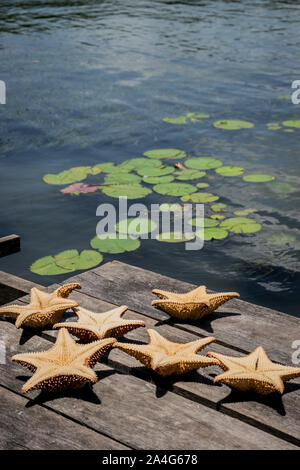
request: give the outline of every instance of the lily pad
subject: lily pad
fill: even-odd
[[[192,226],[209,228],[210,227],[214,227],[218,226],[219,222],[210,218],[204,218],[196,217],[188,221]]]
[[[254,233],[259,231],[262,227],[262,226],[253,219],[248,218],[244,217],[236,217],[232,218],[229,218],[220,223],[220,227],[235,233]]]
[[[265,174],[250,174],[243,177],[243,180],[247,182],[259,183],[268,182],[274,180],[275,178],[274,176]]]
[[[226,211],[227,204],[223,203],[219,203],[211,205],[211,209],[215,212]]]
[[[206,241],[209,241],[215,239],[219,240],[222,239],[226,238],[228,235],[228,231],[222,228],[217,227],[214,227],[210,228],[204,228],[203,233],[202,235],[202,231],[197,231],[196,234],[197,237]]]
[[[199,183],[195,186],[197,186],[197,188],[201,189],[209,187],[209,184],[207,183]]]
[[[144,152],[143,156],[144,155],[150,158],[159,159],[159,160],[166,159],[181,159],[186,157],[186,152],[183,151],[178,149],[168,148],[166,149],[155,149]]]
[[[180,204],[176,203],[164,203],[159,206],[161,212],[181,212],[183,211],[183,207]]]
[[[167,175],[163,176],[144,176],[142,180],[143,180],[143,182],[150,184],[156,184],[169,183],[173,181],[174,181],[174,177],[171,175]]]
[[[213,123],[214,127],[219,128],[217,129],[236,130],[250,128],[254,128],[254,124],[250,122],[241,120],[220,120]]]
[[[73,168],[68,169],[70,170],[65,170],[57,174],[47,174],[43,176],[42,180],[48,184],[61,185],[69,184],[80,181],[85,179],[89,173],[89,171],[90,167],[75,167]]]
[[[184,202],[188,202],[189,201],[197,203],[206,203],[215,201],[219,199],[219,196],[214,195],[210,193],[200,192],[201,193],[189,194],[182,197],[181,196],[181,200]]]
[[[224,220],[225,218],[225,216],[221,214],[213,214],[209,217],[212,219],[217,220]]]
[[[279,194],[288,194],[296,191],[296,188],[291,185],[291,184],[284,182],[274,182],[267,184],[267,186],[272,192]]]
[[[107,175],[104,179],[104,183],[107,184],[123,184],[138,183],[142,180],[141,179],[138,175],[135,174],[125,173],[112,172]]]
[[[174,168],[171,166],[165,166],[167,165],[156,168],[148,167],[144,167],[142,168],[137,170],[137,173],[142,176],[162,176],[170,174],[174,172]]]
[[[180,117],[172,118],[167,117],[162,119],[165,122],[173,124],[186,124],[187,120],[186,116],[178,116]]]
[[[187,113],[186,117],[187,116],[189,118],[194,118],[199,119],[208,118],[211,116],[208,114],[203,114],[191,113]]]
[[[195,157],[189,159],[185,162],[185,166],[188,168],[200,170],[205,170],[214,169],[222,166],[223,162],[221,160],[210,157]]]
[[[239,176],[243,174],[244,170],[244,168],[236,166],[223,166],[221,167],[216,169],[215,172],[221,175],[226,177],[230,177]]]
[[[156,160],[152,160],[148,158],[132,158],[121,163],[117,168],[128,171],[134,171],[144,167],[159,167],[161,166],[161,162]]]
[[[243,217],[248,215],[254,212],[256,212],[256,209],[248,208],[250,209],[238,210],[234,211],[234,213],[235,215]]]
[[[133,217],[122,220],[115,225],[115,229],[120,233],[126,234],[134,236],[144,235],[145,234],[150,233],[156,229],[157,225],[155,222],[150,219],[141,217]]]
[[[65,269],[56,265],[54,258],[51,256],[46,256],[39,259],[33,263],[30,267],[30,271],[36,274],[41,275],[50,275],[48,276],[54,275],[65,274],[73,271],[73,269]]]
[[[205,176],[206,176],[206,172],[202,171],[195,170],[189,169],[184,169],[186,170],[176,171],[176,179],[181,180],[191,180],[201,178]]]
[[[72,270],[72,271],[89,269],[98,265],[102,262],[103,256],[99,252],[92,250],[84,250],[79,254],[77,250],[66,250],[56,255],[54,258],[56,265],[62,268]]]
[[[290,129],[288,128],[283,130],[285,131],[283,132],[292,133],[294,132],[294,129]]]
[[[119,238],[119,234],[112,233],[110,234],[103,234],[99,236],[94,237],[90,242],[91,247],[105,253],[116,254],[133,251],[139,248],[141,242],[137,239],[129,237],[124,239]]]
[[[186,183],[177,183],[173,182],[175,183],[168,183],[155,185],[153,188],[154,191],[160,194],[172,196],[182,196],[197,191],[196,187],[190,184]]]
[[[283,121],[282,124],[283,126],[295,128],[300,128],[300,120],[285,120],[287,121]]]
[[[98,169],[100,169],[102,172],[109,173],[113,171],[118,171],[118,166],[117,166],[112,162],[103,162],[105,163],[100,163],[95,165],[93,168],[94,172],[95,171]]]
[[[149,188],[147,188],[139,184],[112,184],[108,185],[103,185],[99,186],[103,193],[108,196],[117,198],[122,197],[126,197],[129,199],[136,199],[143,198],[150,194],[153,191]]]
[[[82,193],[85,194],[97,191],[99,186],[95,185],[87,185],[83,183],[75,183],[73,184],[68,186],[60,190],[61,193],[67,194],[78,195]]]
[[[195,239],[195,234],[191,233],[183,233],[185,234],[178,232],[166,232],[159,234],[156,236],[156,240],[162,242],[175,243],[186,242],[191,241],[194,237]]]

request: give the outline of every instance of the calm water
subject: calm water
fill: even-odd
[[[135,157],[152,148],[173,147],[185,150],[190,156],[209,155],[222,159],[225,163],[243,166],[248,172],[270,173],[296,187],[295,193],[275,195],[266,185],[249,185],[237,179],[212,181],[212,192],[223,196],[222,200],[238,208],[255,207],[258,211],[256,217],[265,227],[257,235],[246,237],[237,235],[223,241],[208,242],[200,252],[186,252],[181,244],[165,244],[145,240],[138,251],[121,255],[106,255],[105,260],[117,259],[212,288],[239,291],[244,299],[299,316],[300,307],[299,270],[300,250],[299,129],[292,133],[267,130],[265,123],[300,118],[300,108],[281,95],[289,95],[292,80],[299,79],[300,2],[258,1],[217,1],[71,0],[65,2],[56,0],[2,0],[0,7],[0,78],[7,83],[7,105],[0,106],[1,234],[18,233],[22,239],[22,252],[0,260],[0,269],[46,284],[69,277],[42,277],[32,274],[27,267],[38,258],[70,248],[85,249],[94,235],[97,221],[95,210],[100,202],[115,201],[99,193],[73,197],[59,193],[60,186],[45,185],[41,178],[46,173],[55,173],[73,166],[94,164],[104,161],[118,162]],[[163,123],[162,117],[182,115],[188,112],[209,113],[213,119],[203,124],[176,126]],[[217,130],[211,125],[212,121],[223,118],[247,119],[255,123],[255,129],[233,132]],[[270,236],[281,231],[296,237],[291,244],[281,246],[269,244]],[[162,198],[152,194],[146,202],[158,202]]]

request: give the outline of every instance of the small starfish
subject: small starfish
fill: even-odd
[[[182,374],[199,368],[217,364],[216,360],[208,359],[207,357],[195,354],[200,350],[215,340],[213,337],[209,337],[184,344],[171,342],[152,329],[147,330],[150,340],[149,344],[145,345],[126,344],[117,342],[114,346],[133,356],[141,362],[148,368],[153,370],[159,374],[165,376],[176,374]]]
[[[127,306],[121,306],[103,313],[95,313],[81,307],[74,309],[74,311],[78,318],[77,322],[56,323],[53,328],[67,328],[69,332],[76,336],[85,342],[89,342],[104,338],[111,337],[119,338],[132,330],[141,326],[145,326],[145,322],[137,320],[126,320],[121,318],[122,316],[128,308]]]
[[[239,297],[239,294],[235,292],[229,292],[212,294],[208,294],[205,286],[201,286],[186,293],[181,294],[155,289],[152,292],[158,296],[161,300],[153,300],[152,305],[160,308],[172,316],[182,319],[198,320],[211,313],[224,303],[233,298]]]
[[[0,308],[0,314],[6,315],[16,319],[15,325],[17,329],[24,326],[34,328],[42,328],[48,325],[52,325],[61,320],[63,313],[70,308],[78,306],[77,302],[67,298],[74,288],[81,288],[81,284],[75,283],[73,284],[67,284],[60,287],[50,294],[42,291],[36,288],[32,288],[30,294],[30,302],[27,306],[13,305],[4,306]]]
[[[48,351],[17,354],[11,358],[15,361],[31,370],[35,374],[22,386],[22,392],[25,393],[31,390],[38,389],[50,392],[55,392],[65,390],[71,388],[80,388],[89,382],[94,383],[97,381],[97,375],[92,369],[101,356],[109,349],[116,340],[111,338],[96,341],[85,345],[77,344],[66,329],[61,329],[58,333],[57,339],[54,345]]]
[[[284,382],[294,378],[300,376],[300,368],[285,366],[272,362],[268,357],[264,349],[260,345],[251,353],[243,357],[233,357],[211,352],[207,353],[208,356],[219,361],[219,365],[225,372],[215,377],[214,383],[224,383],[231,387],[235,388],[241,391],[252,391],[263,395],[275,392],[283,393],[284,389]]]

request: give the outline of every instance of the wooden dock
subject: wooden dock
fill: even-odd
[[[55,340],[57,332],[50,329],[41,332],[15,329],[13,322],[3,317],[1,321],[0,340],[6,345],[6,364],[0,364],[0,410],[1,416],[0,449],[142,449],[257,449],[300,450],[300,378],[286,383],[284,395],[263,396],[234,392],[224,385],[213,385],[213,377],[221,372],[217,366],[199,370],[176,379],[158,378],[132,357],[117,349],[112,350],[96,368],[100,380],[92,387],[86,387],[79,391],[57,395],[32,392],[25,396],[21,393],[22,384],[31,374],[9,359],[14,353],[47,350]],[[247,354],[259,345],[263,346],[271,359],[292,366],[292,342],[300,339],[300,319],[239,300],[231,300],[203,321],[196,323],[173,322],[167,314],[150,306],[154,297],[151,291],[155,288],[181,292],[187,291],[195,286],[113,260],[100,267],[72,277],[62,283],[80,282],[82,289],[69,295],[84,307],[94,311],[103,312],[120,305],[127,305],[129,309],[123,318],[143,319],[149,328],[156,328],[164,337],[177,342],[186,342],[213,335],[218,340],[205,349],[237,356]],[[0,282],[27,294],[37,284],[0,272]],[[149,342],[145,328],[138,328],[125,336],[130,342]],[[19,298],[18,303],[28,303],[29,295]],[[51,292],[57,285],[46,288]]]

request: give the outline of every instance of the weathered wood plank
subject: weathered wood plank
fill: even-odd
[[[70,278],[65,282],[80,282],[82,286],[82,292],[96,298],[110,302],[117,305],[124,304],[128,305],[130,309],[160,321],[170,323],[177,327],[202,336],[214,335],[217,339],[218,343],[244,353],[252,351],[256,346],[260,345],[264,347],[269,355],[276,361],[286,363],[291,361],[292,350],[291,346],[294,340],[298,340],[300,333],[300,319],[236,299],[230,301],[205,319],[194,324],[176,321],[172,322],[169,315],[151,306],[151,301],[156,297],[151,293],[152,289],[157,288],[173,291],[184,292],[190,290],[195,286],[145,270],[122,263],[114,261],[90,271]]]
[[[133,448],[148,449],[264,449],[297,449],[293,445],[234,418],[170,392],[158,398],[154,385],[136,377],[119,373],[106,365],[97,365],[100,379],[92,390],[88,388],[66,395],[39,394],[33,391],[30,395],[37,404],[44,404],[49,409],[63,414]],[[13,353],[49,349],[49,342],[43,338],[35,335],[30,337],[28,332],[16,330],[12,323],[1,320],[0,338],[7,346],[7,360]],[[16,363],[0,365],[0,383],[11,390],[19,393],[22,383],[30,374]]]
[[[1,283],[14,289],[21,291],[25,293],[29,293],[31,289],[31,288],[35,287],[39,288],[43,288],[44,287],[31,281],[29,281],[19,277],[3,271],[0,271],[0,283]]]
[[[29,400],[10,391],[0,386],[0,413],[1,417],[0,432],[0,450],[19,450],[23,449],[38,450],[125,450],[129,448],[128,447],[64,417],[39,405],[31,406]]]
[[[0,239],[0,257],[3,257],[17,252],[20,251],[20,238],[17,234],[13,234],[8,236],[2,237]]]

